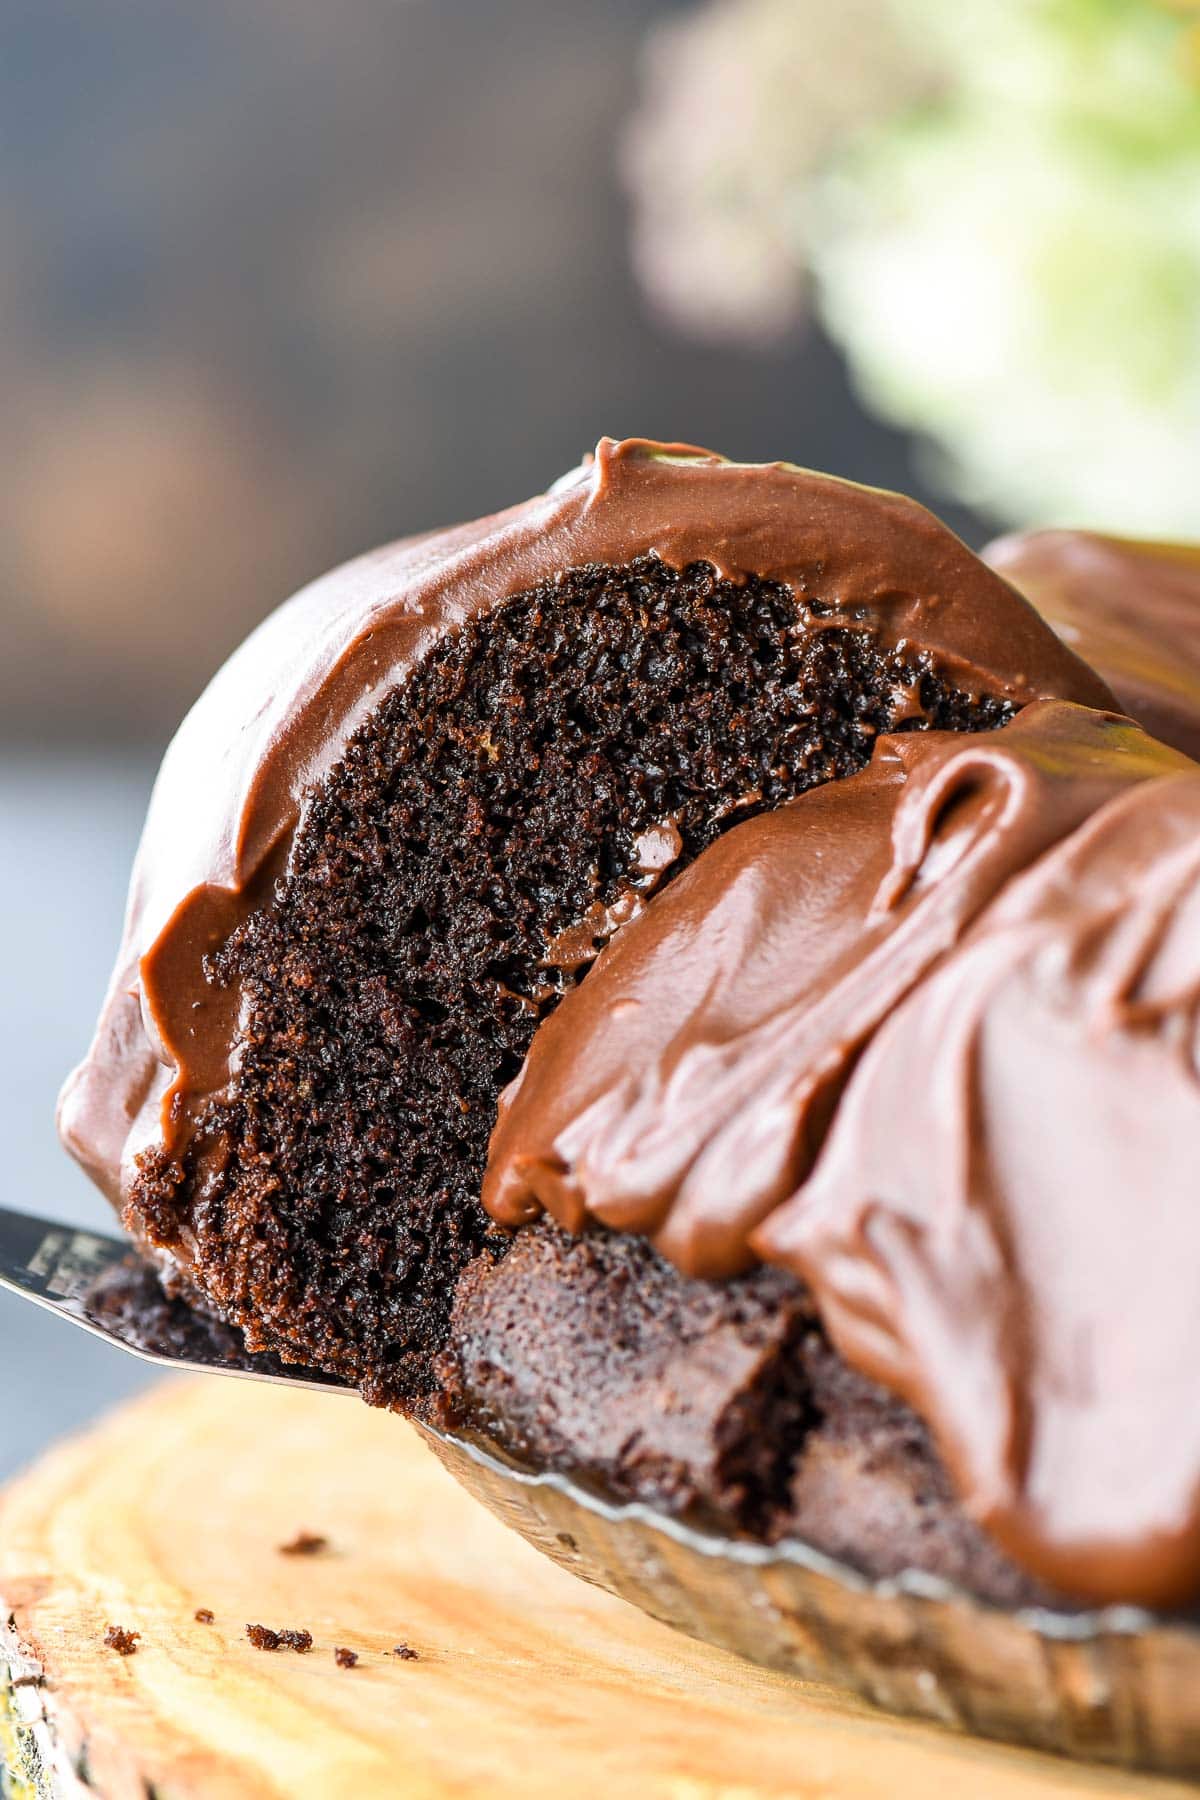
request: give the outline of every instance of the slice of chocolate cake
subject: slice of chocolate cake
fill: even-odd
[[[537,1028],[613,934],[732,824],[863,768],[880,733],[993,729],[1039,696],[1106,706],[1109,693],[1006,584],[913,502],[784,466],[740,466],[686,447],[608,442],[546,496],[490,520],[383,549],[315,584],[270,618],[230,661],[189,716],[163,763],[134,875],[125,939],[93,1048],[63,1092],[64,1140],[117,1203],[136,1238],[259,1348],[352,1378],[372,1400],[413,1405],[432,1393],[457,1279],[476,1256],[501,1257],[511,1243],[478,1199],[498,1093],[518,1073]]]

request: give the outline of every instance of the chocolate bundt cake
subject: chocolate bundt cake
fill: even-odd
[[[1030,1589],[961,1511],[915,1412],[836,1356],[790,1254],[780,1270],[758,1270],[711,1208],[696,1229],[708,1248],[685,1274],[667,1229],[652,1248],[608,1228],[576,1242],[554,1223],[511,1226],[537,1209],[516,1195],[498,1138],[503,1204],[479,1200],[499,1098],[568,1001],[587,999],[604,945],[656,917],[691,867],[699,878],[740,828],[770,831],[799,795],[816,802],[868,768],[906,769],[913,743],[955,744],[954,733],[996,734],[1038,700],[1110,709],[1112,694],[1011,588],[914,502],[782,465],[742,466],[688,447],[609,442],[543,497],[478,524],[402,542],[325,577],[268,619],[227,664],[185,722],[162,766],[134,874],[124,942],[93,1046],[60,1102],[63,1139],[110,1196],[171,1289],[244,1334],[248,1345],[343,1376],[378,1404],[475,1412],[540,1453],[766,1534],[821,1517],[853,1539],[835,1496],[846,1481],[867,1510],[861,1559],[933,1538],[926,1560],[1001,1594]],[[828,837],[793,857],[863,895],[860,850]],[[880,950],[886,1000],[866,995],[862,1041],[905,992],[907,939]],[[563,1331],[609,1347],[573,1416]],[[850,1056],[815,1082],[800,1132],[814,1149],[828,1126]],[[734,1133],[716,1176],[772,1166],[776,1200],[786,1156]],[[603,1374],[641,1393],[644,1452],[622,1443]],[[940,954],[995,882],[985,869],[933,934]],[[708,974],[739,963],[738,942],[716,933],[702,947]]]

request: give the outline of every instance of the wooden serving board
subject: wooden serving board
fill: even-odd
[[[754,1800],[765,1795],[885,1800],[1184,1795],[1194,1788],[1052,1760],[892,1719],[831,1691],[773,1675],[680,1636],[549,1563],[461,1492],[407,1425],[349,1400],[211,1378],[169,1385],[53,1453],[0,1499],[0,1665],[7,1658],[10,1684],[0,1706],[0,1740],[14,1794],[93,1794],[140,1800],[492,1796],[662,1796],[666,1800]],[[246,1623],[312,1631],[311,1653],[256,1651],[246,1638]],[[124,1658],[102,1643],[109,1624],[142,1633],[138,1653]],[[329,1548],[311,1557],[279,1553],[300,1532],[325,1534]],[[336,1666],[336,1645],[358,1653],[357,1667]],[[417,1661],[392,1654],[403,1641],[418,1651]]]

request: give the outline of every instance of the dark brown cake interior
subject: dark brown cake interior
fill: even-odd
[[[809,1293],[784,1271],[763,1267],[729,1282],[689,1281],[639,1237],[598,1231],[574,1239],[546,1220],[519,1234],[510,1255],[496,1266],[479,1259],[460,1281],[452,1328],[453,1351],[441,1360],[445,1387],[457,1413],[534,1466],[559,1469],[598,1483],[602,1492],[771,1541],[796,1538],[880,1578],[914,1568],[946,1578],[1000,1604],[1023,1604],[1055,1598],[1012,1562],[962,1510],[923,1422],[904,1403],[847,1366],[827,1341]]]
[[[181,1296],[167,1294],[156,1271],[131,1252],[124,1262],[109,1268],[87,1290],[83,1300],[87,1317],[110,1331],[127,1346],[134,1346],[150,1355],[212,1367],[253,1370],[262,1375],[285,1375],[282,1359],[270,1354],[251,1356],[246,1351],[243,1334]]]
[[[501,1265],[477,1258],[460,1282],[452,1323],[453,1351],[438,1364],[454,1418],[464,1417],[537,1466],[588,1472],[611,1492],[674,1512],[708,1512],[765,1536],[786,1494],[794,1450],[812,1420],[797,1350],[813,1316],[803,1292],[788,1274],[762,1268],[729,1284],[687,1280],[639,1238],[597,1231],[575,1239],[547,1221],[521,1232]]]
[[[210,980],[241,985],[241,1034],[230,1092],[210,1102],[181,1164],[148,1154],[131,1198],[129,1222],[156,1242],[174,1247],[186,1220],[199,1284],[256,1348],[273,1348],[359,1382],[371,1401],[413,1403],[431,1392],[457,1276],[481,1249],[500,1255],[509,1241],[490,1227],[477,1198],[499,1091],[518,1071],[539,1018],[583,971],[572,956],[548,967],[558,935],[685,867],[726,825],[863,766],[879,731],[923,727],[989,729],[1011,715],[1006,703],[956,692],[921,662],[878,651],[868,633],[804,623],[789,589],[765,582],[726,583],[703,563],[678,573],[651,557],[625,568],[587,567],[513,599],[444,640],[355,736],[342,762],[310,798],[276,897],[210,960]],[[637,841],[649,828],[677,831],[681,849],[664,875],[648,874]]]

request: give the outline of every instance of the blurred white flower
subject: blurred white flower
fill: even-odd
[[[842,345],[867,401],[895,422],[926,434],[942,485],[1006,522],[1087,524],[1158,535],[1200,535],[1200,6],[1179,0],[898,0],[864,9],[886,23],[868,34],[888,51],[863,62],[863,9],[853,32],[818,34],[812,5],[723,0],[693,16],[694,44],[708,44],[707,62],[675,61],[675,79],[690,90],[658,108],[660,128],[706,101],[716,118],[708,139],[738,171],[729,182],[728,242],[746,236],[742,270],[793,264],[769,283],[775,328],[794,318],[802,269],[813,272],[822,320]],[[714,260],[687,253],[713,208],[694,182],[683,200],[667,181],[656,204],[675,207],[678,238],[662,233],[695,316],[745,331],[756,323]],[[656,209],[642,197],[637,258],[656,297],[679,295],[644,239]],[[733,157],[759,158],[770,118],[788,145],[757,178]],[[769,55],[751,30],[769,12],[779,38]],[[713,36],[718,18],[728,99],[714,73]],[[908,73],[901,88],[887,86],[885,63]],[[787,106],[780,105],[779,70],[786,69]],[[638,133],[665,148],[644,120]]]
[[[1141,0],[975,0],[968,10],[918,0],[931,30],[940,22],[942,52],[958,58],[953,99],[864,137],[828,178],[811,250],[825,320],[848,352],[864,395],[885,416],[928,435],[942,485],[1006,522],[1068,523],[1163,535],[1200,535],[1200,96],[1179,67],[1179,24]]]
[[[634,201],[633,257],[646,294],[671,321],[693,335],[770,341],[794,326],[803,306],[811,181],[834,149],[890,108],[902,107],[931,84],[929,60],[894,24],[889,0],[710,0],[695,12],[656,28],[646,47],[642,103],[623,144],[623,168]]]

